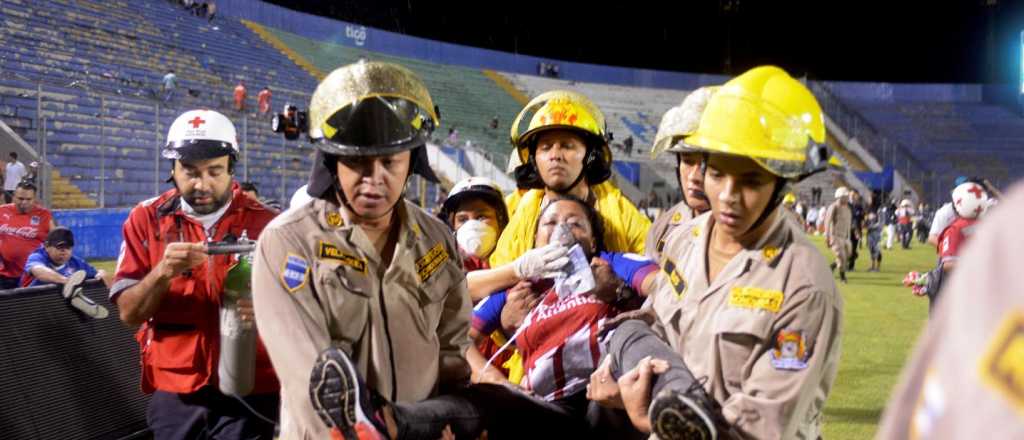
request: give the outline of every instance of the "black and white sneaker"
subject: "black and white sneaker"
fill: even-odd
[[[96,303],[88,297],[84,295],[82,286],[86,276],[86,271],[80,270],[70,275],[62,290],[62,294],[65,300],[72,306],[86,315],[96,319],[105,319],[109,314],[108,310],[103,306]]]
[[[692,393],[682,393],[670,390],[663,390],[653,399],[649,411],[652,430],[659,440],[713,440],[718,438],[718,433],[712,418],[713,406],[700,403],[706,399]]]
[[[355,366],[344,352],[337,348],[329,348],[321,353],[313,367],[310,380],[310,397],[314,408],[327,426],[333,428],[332,438],[339,436],[345,440],[382,440],[388,438],[386,428],[372,397],[372,392],[359,376]]]

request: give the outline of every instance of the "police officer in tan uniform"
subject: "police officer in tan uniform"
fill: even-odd
[[[465,382],[469,371],[463,355],[469,346],[468,332],[471,309],[458,251],[448,227],[402,197],[403,190],[412,172],[436,182],[426,158],[425,141],[439,119],[425,86],[410,70],[390,63],[360,62],[337,69],[321,82],[313,95],[310,107],[310,132],[321,139],[308,191],[315,200],[281,215],[263,231],[255,257],[253,288],[257,324],[282,384],[281,439],[327,439],[331,428],[340,429],[345,438],[356,438],[344,418],[348,414],[340,397],[347,369],[355,369],[375,392],[392,402],[413,402],[432,396],[439,386]]]
[[[838,266],[840,279],[843,283],[847,282],[845,274],[852,247],[850,238],[852,225],[852,212],[849,205],[849,189],[845,187],[840,187],[836,189],[834,202],[827,208],[825,222],[825,230],[826,242],[834,254],[835,260],[830,266],[834,269]]]
[[[707,155],[704,187],[713,209],[673,231],[668,238],[661,262],[660,286],[653,297],[653,328],[638,320],[627,321],[616,328],[609,344],[610,369],[617,382],[619,399],[637,428],[654,432],[661,439],[734,437],[755,438],[819,438],[822,410],[838,370],[843,302],[822,257],[795,224],[786,220],[781,203],[789,185],[825,168],[827,156],[821,110],[813,96],[806,88],[777,67],[757,67],[723,85],[709,102],[696,132],[684,141]]]
[[[652,157],[657,157],[663,150],[675,154],[677,161],[677,175],[679,186],[683,199],[673,207],[658,216],[649,231],[645,243],[645,255],[655,261],[659,261],[661,252],[669,232],[698,215],[709,210],[710,206],[703,189],[704,176],[702,166],[703,156],[685,145],[682,141],[683,137],[692,134],[695,130],[708,100],[718,87],[702,87],[690,93],[681,104],[668,110],[663,117],[658,130],[652,150]]]
[[[970,438],[1015,439],[1024,438],[1024,320],[1024,297],[1020,293],[1021,250],[1024,246],[1024,234],[1019,225],[1024,212],[1024,185],[1018,184],[993,212],[981,222],[964,254],[959,257],[957,269],[942,290],[943,301],[939,303],[887,407],[879,433],[878,439],[961,439]]]

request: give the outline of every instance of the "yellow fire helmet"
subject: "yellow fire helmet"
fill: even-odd
[[[797,181],[825,169],[829,154],[825,141],[825,127],[821,108],[812,93],[803,85],[777,66],[760,66],[752,69],[726,83],[711,97],[695,133],[685,138],[687,144],[701,151],[737,155],[751,158],[768,171],[782,178]]]
[[[517,149],[522,163],[529,163],[529,148],[534,144],[539,133],[551,129],[568,129],[583,135],[589,145],[593,141],[607,150],[606,128],[604,115],[590,99],[579,93],[571,91],[556,90],[543,93],[530,101],[518,115],[512,124],[510,132],[511,142]],[[521,121],[532,113],[531,119],[526,131],[521,134],[519,133]],[[609,151],[606,156],[611,156]]]
[[[321,140],[316,147],[328,155],[372,155],[391,154],[424,145],[431,132],[440,123],[437,111],[424,83],[409,69],[393,63],[360,61],[336,69],[321,81],[311,98],[309,114],[310,137]]]
[[[589,185],[601,183],[610,177],[612,158],[609,147],[604,115],[590,99],[578,92],[559,90],[544,92],[530,101],[516,117],[510,129],[510,139],[518,154],[520,164],[515,171],[518,186],[525,188],[538,188],[543,187],[532,160],[531,155],[539,133],[549,130],[558,129],[570,130],[582,136],[588,149],[584,162],[584,171],[578,180],[585,177]],[[529,116],[530,122],[526,130],[520,134],[522,120]]]
[[[688,94],[680,105],[670,108],[663,116],[658,128],[654,143],[651,150],[652,159],[656,157],[662,152],[666,151],[674,153],[696,152],[693,148],[683,143],[683,138],[692,134],[696,131],[702,115],[711,97],[720,88],[716,86],[705,86],[697,89]]]
[[[783,199],[783,203],[787,205],[791,205],[795,204],[797,199],[795,194],[791,192],[790,192],[785,195]]]

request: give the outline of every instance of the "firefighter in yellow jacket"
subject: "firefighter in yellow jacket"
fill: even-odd
[[[550,91],[536,97],[521,111],[512,125],[511,139],[523,164],[516,168],[515,174],[518,182],[531,189],[523,194],[511,213],[510,222],[503,233],[491,258],[491,267],[498,267],[512,262],[530,248],[535,234],[538,215],[547,200],[556,195],[569,194],[591,203],[601,215],[606,227],[605,244],[612,251],[643,253],[645,237],[651,222],[610,182],[612,157],[608,146],[604,115],[586,96],[570,91]],[[532,113],[526,132],[519,133],[521,122]]]

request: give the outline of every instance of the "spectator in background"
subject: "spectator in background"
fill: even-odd
[[[835,193],[835,201],[828,208],[825,218],[825,229],[826,243],[836,257],[830,267],[833,271],[838,267],[840,280],[844,283],[848,282],[845,275],[848,265],[848,261],[851,251],[851,245],[850,238],[852,234],[852,215],[849,203],[849,189],[845,187],[838,187]]]
[[[849,205],[852,219],[850,235],[851,249],[848,264],[848,271],[854,271],[855,263],[859,256],[858,250],[862,237],[862,231],[866,209],[863,201],[859,193],[854,190],[850,190],[850,196]]]
[[[29,181],[21,181],[14,191],[13,203],[0,206],[0,264],[0,289],[12,289],[18,287],[28,256],[42,244],[49,231],[55,228],[51,212],[36,202],[37,187]]]
[[[38,185],[38,176],[40,163],[36,161],[34,161],[29,164],[26,175],[21,180],[26,180]]]
[[[251,181],[241,182],[239,186],[240,191],[247,197],[252,200],[262,204],[267,208],[276,214],[282,212],[283,208],[278,201],[271,199],[262,199],[259,194],[257,185]]]
[[[808,210],[806,217],[806,232],[813,234],[816,228],[819,210],[816,206],[811,206]]]
[[[243,194],[252,200],[256,201],[260,201],[258,191],[256,184],[250,181],[240,183],[240,189]]]
[[[892,199],[889,204],[885,206],[882,214],[880,214],[885,225],[885,232],[887,236],[885,248],[887,250],[892,249],[892,244],[896,234],[896,224],[897,220],[896,213],[896,204],[895,199]]]
[[[173,69],[169,69],[162,79],[163,102],[168,102],[173,96],[174,90],[176,87],[176,76]]]
[[[896,215],[898,227],[897,227],[899,239],[903,249],[909,249],[913,231],[912,224],[912,218],[914,215],[912,204],[909,199],[903,199],[900,204],[900,206],[896,211]]]
[[[113,278],[103,270],[98,270],[83,259],[73,255],[74,239],[72,231],[65,227],[56,227],[49,232],[44,243],[35,250],[27,259],[20,283],[21,288],[47,284],[65,284],[73,273],[81,270],[86,272],[86,279],[101,279],[109,289]]]
[[[448,133],[447,144],[452,147],[456,147],[458,142],[458,131],[457,127],[450,127]]]
[[[208,19],[208,23],[212,23],[213,19],[214,19],[216,14],[217,8],[215,1],[211,0],[207,2],[206,15]]]
[[[272,93],[269,86],[265,86],[258,94],[258,106],[260,115],[265,115],[269,113],[271,107],[271,103]]]
[[[9,155],[10,160],[5,167],[4,180],[5,203],[11,203],[14,193],[22,179],[24,178],[27,173],[25,166],[18,161],[18,154],[12,151]]]
[[[871,259],[871,267],[867,272],[878,272],[880,269],[880,264],[882,257],[880,248],[881,236],[883,224],[879,217],[874,212],[869,212],[865,219],[865,226],[867,233],[867,244]]]
[[[244,80],[240,80],[234,89],[234,107],[236,111],[241,112],[245,110],[245,103],[247,92]]]

